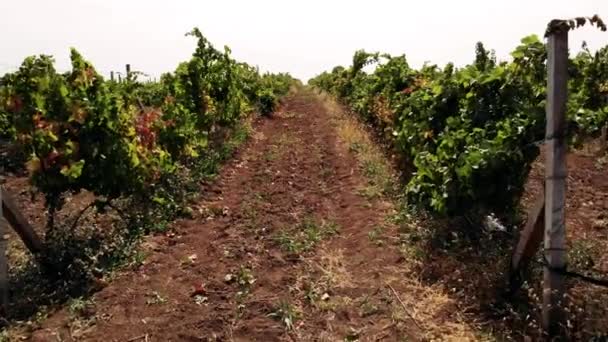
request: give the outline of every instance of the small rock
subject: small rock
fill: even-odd
[[[598,230],[606,229],[608,226],[608,220],[602,219],[596,219],[598,220],[593,220],[592,224],[592,228]]]
[[[193,254],[187,257],[188,259],[191,263],[195,263],[195,261],[196,261],[198,257],[197,258],[197,254]]]

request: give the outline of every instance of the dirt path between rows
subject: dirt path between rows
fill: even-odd
[[[146,244],[150,254],[142,266],[122,273],[108,286],[93,296],[86,317],[75,317],[67,308],[52,314],[32,336],[33,341],[386,341],[419,340],[423,333],[414,305],[407,312],[402,301],[416,303],[416,295],[404,287],[404,267],[408,263],[398,249],[386,241],[398,238],[387,219],[394,207],[380,196],[366,196],[361,193],[368,184],[355,156],[338,137],[336,125],[318,95],[303,90],[289,97],[279,113],[256,124],[250,140],[240,150],[235,159],[225,166],[214,184],[203,190],[203,196],[195,208],[195,218],[174,223],[172,234],[149,239]]]

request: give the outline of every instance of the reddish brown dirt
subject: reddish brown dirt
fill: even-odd
[[[568,172],[566,200],[566,226],[569,270],[586,274],[595,278],[608,278],[608,256],[605,252],[608,247],[608,179],[606,175],[607,157],[598,153],[595,144],[591,143],[585,149],[572,151],[568,154],[567,161]],[[573,329],[578,335],[574,339],[588,338],[595,335],[604,337],[608,336],[608,307],[606,303],[608,299],[608,289],[592,285],[577,279],[568,278],[567,281],[570,304],[575,307],[574,314],[569,318],[573,324]],[[544,162],[543,153],[532,169],[527,186],[527,190],[524,200],[528,208],[537,196],[541,193],[544,176]]]
[[[601,160],[600,156],[590,151],[573,151],[568,155],[567,162],[568,170],[566,208],[567,231],[569,239],[573,241],[584,239],[599,239],[608,240],[608,223],[600,222],[608,218],[608,177],[606,177],[606,166],[608,160]],[[542,155],[534,165],[528,181],[526,194],[524,200],[526,204],[532,203],[534,198],[541,193],[544,176],[544,159]],[[608,272],[608,267],[603,271]]]
[[[584,150],[571,151],[567,158],[568,174],[566,200],[566,223],[569,248],[576,249],[578,244],[582,243],[594,248],[604,250],[608,247],[608,177],[606,177],[606,166],[608,160],[594,152],[595,147],[591,145]],[[526,208],[531,208],[535,198],[541,193],[544,176],[544,152],[535,163],[529,177],[527,188],[523,201]],[[594,270],[608,275],[608,258],[604,252],[599,259],[595,260]]]
[[[412,321],[395,325],[390,308],[395,301],[382,280],[383,271],[404,261],[395,249],[378,247],[367,238],[370,231],[385,221],[389,206],[379,200],[368,200],[356,193],[366,182],[357,167],[357,162],[337,140],[335,130],[320,100],[312,94],[300,93],[288,99],[281,113],[258,124],[251,139],[222,171],[216,182],[203,191],[203,197],[197,205],[195,219],[176,221],[171,234],[150,239],[146,244],[151,253],[142,266],[135,270],[127,270],[94,296],[94,322],[87,328],[76,329],[67,308],[52,314],[30,338],[34,341],[54,341],[59,337],[64,341],[284,341],[343,340],[357,335],[361,340],[393,341],[402,338],[415,339],[419,332]],[[276,238],[282,231],[293,232],[305,220],[314,221],[320,226],[335,224],[338,228],[337,235],[325,236],[312,249],[299,253],[287,253]],[[291,330],[275,317],[281,302],[296,314]],[[256,281],[249,285],[226,281],[226,275],[252,274]],[[203,296],[198,304],[191,295],[197,286],[204,287]],[[364,302],[372,301],[378,305],[362,314]],[[313,284],[319,284],[320,293],[315,293]],[[400,293],[399,283],[392,285]]]
[[[174,222],[170,234],[148,238],[143,247],[149,256],[137,269],[125,269],[105,288],[91,297],[92,305],[84,315],[73,315],[67,306],[52,313],[33,329],[21,329],[17,335],[32,341],[242,341],[390,341],[439,339],[454,332],[452,340],[473,340],[470,331],[493,330],[487,335],[517,340],[535,335],[535,327],[526,327],[528,313],[534,317],[534,309],[520,311],[501,302],[506,257],[512,242],[493,252],[487,248],[474,248],[457,238],[448,245],[430,243],[422,251],[421,261],[405,260],[399,249],[402,236],[387,220],[394,208],[381,197],[368,198],[359,194],[368,184],[355,157],[338,137],[335,121],[317,96],[303,91],[288,98],[284,107],[271,119],[264,119],[256,124],[251,138],[222,170],[217,180],[201,189],[201,197],[194,207],[195,218]],[[571,246],[581,241],[588,248],[605,250],[608,239],[608,180],[605,176],[605,166],[593,155],[576,152],[569,155],[569,173],[567,227]],[[574,299],[584,311],[581,317],[574,320],[583,336],[605,331],[607,291],[575,283],[571,290]],[[45,222],[42,201],[29,202],[25,178],[10,177],[6,185],[16,196],[27,217],[40,228]],[[308,237],[316,242],[309,249],[295,253],[286,250],[279,237],[295,238],[307,221],[320,228],[336,224],[338,233]],[[534,165],[523,203],[525,209],[540,190],[542,158]],[[85,195],[76,197],[66,205],[65,212],[77,212],[92,200]],[[602,253],[595,261],[594,271],[608,272],[608,257]],[[401,304],[387,284],[391,285],[418,319],[414,321],[401,310]],[[434,222],[447,228],[447,237],[439,235],[438,241],[449,241],[454,227],[444,222]],[[372,237],[380,227],[385,231],[380,239],[391,243],[378,244]],[[491,248],[496,241],[492,237],[480,239],[479,244]],[[289,328],[280,319],[293,317],[293,327]],[[417,302],[436,307],[427,311],[417,306]],[[418,274],[408,273],[416,261]],[[201,288],[200,297],[192,297],[195,288]],[[281,307],[290,313],[277,316]],[[227,275],[238,279],[226,282]]]
[[[495,330],[499,340],[510,340],[539,339],[540,303],[542,299],[542,268],[537,264],[532,265],[533,271],[528,280],[529,284],[512,297],[506,297],[509,262],[509,257],[516,243],[515,236],[498,232],[484,234],[471,242],[463,233],[471,230],[470,223],[455,219],[454,222],[427,222],[433,225],[435,237],[429,240],[425,249],[425,260],[420,270],[423,280],[429,284],[442,284],[454,291],[454,296],[467,313],[472,314],[471,319]],[[568,178],[566,200],[566,223],[568,250],[568,270],[589,274],[597,278],[606,278],[608,274],[608,258],[605,252],[608,245],[608,181],[606,175],[606,157],[601,158],[591,152],[593,146],[586,146],[586,150],[573,150],[567,156]],[[606,288],[594,286],[576,279],[568,278],[567,282],[570,308],[568,340],[588,340],[593,336],[608,336],[608,292]],[[540,154],[531,171],[521,205],[524,214],[530,210],[537,197],[541,193],[544,176],[544,153]]]

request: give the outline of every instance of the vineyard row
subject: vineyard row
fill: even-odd
[[[410,67],[405,56],[392,56],[385,54],[356,51],[351,67],[339,66],[312,79],[310,84],[334,95],[375,128],[393,145],[412,173],[405,190],[409,204],[427,209],[439,215],[486,214],[492,212],[504,216],[513,212],[521,196],[532,164],[539,154],[541,142],[545,137],[546,74],[547,50],[545,44],[536,36],[528,36],[521,40],[521,44],[511,53],[512,61],[497,61],[493,51],[488,51],[481,42],[477,44],[474,62],[458,69],[451,63],[442,68],[428,63],[419,69]],[[606,124],[608,116],[608,46],[592,54],[583,44],[583,50],[569,61],[569,100],[567,106],[568,138],[570,143],[577,144],[590,137],[597,136]],[[364,67],[376,63],[374,72],[365,72]]]

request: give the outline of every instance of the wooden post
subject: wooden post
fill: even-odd
[[[510,289],[512,294],[518,290],[523,280],[521,276],[525,271],[530,262],[534,257],[540,246],[543,240],[545,224],[545,191],[543,186],[543,189],[528,215],[525,227],[521,232],[518,243],[512,257],[510,273]]]
[[[567,167],[566,160],[567,147],[565,137],[567,90],[568,42],[568,31],[556,31],[548,37],[548,59],[547,63],[548,73],[546,117],[547,115],[546,144],[547,151],[546,162],[546,183],[544,251],[545,259],[548,264],[544,269],[542,321],[543,328],[550,337],[558,336],[564,321],[564,313],[562,308],[564,301],[564,276],[555,270],[565,270],[566,262],[565,205]]]
[[[131,68],[130,64],[126,64],[126,79],[128,82],[131,78],[130,79],[131,73]]]
[[[2,215],[14,229],[15,231],[20,237],[32,254],[36,255],[42,251],[43,245],[42,241],[28,222],[21,214],[15,203],[9,194],[0,186],[1,199]]]
[[[113,81],[114,81],[114,71],[111,71],[110,74],[110,80]]]
[[[4,213],[4,209],[0,205],[0,314],[6,315],[8,306],[8,262],[7,258],[8,240],[6,236],[8,232],[8,223],[5,217]],[[3,195],[1,190],[0,193],[0,203],[4,200]]]

